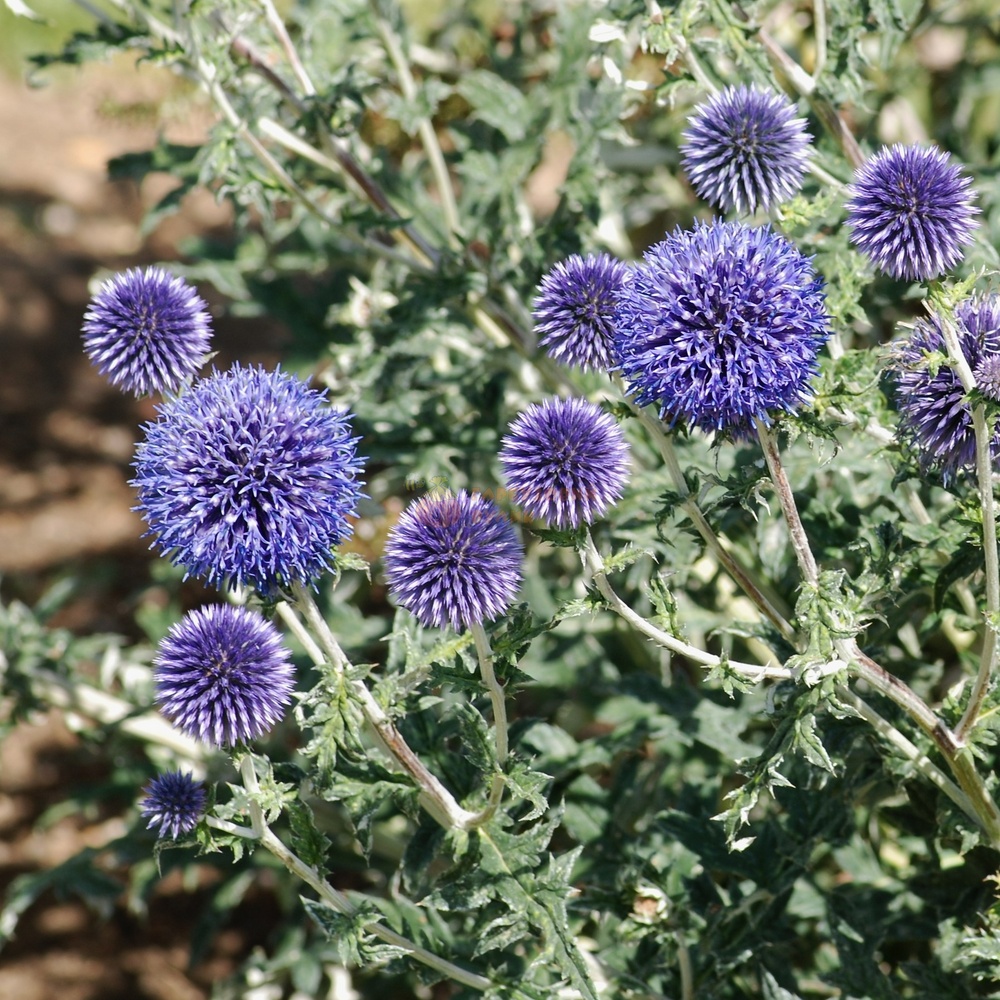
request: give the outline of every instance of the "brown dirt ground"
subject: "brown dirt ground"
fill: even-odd
[[[109,157],[150,147],[161,129],[173,141],[194,142],[210,122],[207,113],[160,71],[120,62],[55,77],[50,86],[34,91],[18,80],[0,79],[0,570],[4,597],[31,600],[61,572],[88,572],[95,582],[63,608],[56,623],[82,633],[127,628],[127,595],[148,579],[149,556],[127,482],[138,425],[154,413],[148,402],[135,402],[109,388],[81,354],[79,330],[95,271],[179,258],[183,239],[197,232],[227,238],[229,213],[206,193],[188,198],[181,212],[144,237],[139,230],[143,211],[169,190],[170,178],[152,178],[142,187],[105,180]],[[159,887],[145,917],[129,914],[122,900],[101,920],[78,903],[46,895],[26,912],[15,939],[0,956],[0,997],[27,1000],[199,1000],[255,946],[273,923],[273,904],[264,890],[251,893],[198,968],[188,970],[189,936],[200,901],[170,877]],[[17,874],[50,868],[87,846],[99,848],[124,832],[119,818],[68,816],[34,831],[35,821],[76,783],[101,779],[105,765],[84,746],[56,712],[18,728],[0,747],[0,895]],[[222,365],[235,356],[246,362],[276,360],[286,336],[274,323],[219,318],[215,343]],[[202,291],[218,313],[219,298]]]

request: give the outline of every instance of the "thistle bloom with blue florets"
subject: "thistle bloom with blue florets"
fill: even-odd
[[[671,427],[679,422],[708,431],[729,431],[738,436],[748,433],[755,419],[768,423],[770,410],[794,411],[810,399],[810,380],[817,370],[817,353],[830,334],[822,287],[810,261],[795,246],[766,227],[750,227],[737,222],[716,221],[687,231],[677,230],[648,251],[621,292],[615,319],[617,365],[639,405],[655,404]]]
[[[157,836],[162,839],[169,837],[175,840],[194,829],[203,814],[207,796],[204,786],[189,774],[180,772],[169,772],[154,778],[146,788],[140,809],[149,829],[157,828]]]
[[[698,107],[683,135],[682,162],[691,184],[702,199],[721,210],[755,211],[759,206],[765,210],[792,197],[801,187],[810,152],[810,136],[792,104],[784,97],[771,92],[741,85],[727,88]]]
[[[228,605],[215,605],[192,611],[172,627],[161,644],[153,666],[157,701],[164,714],[184,733],[219,748],[253,740],[269,732],[282,717],[294,689],[295,673],[276,627],[255,610]]]
[[[206,304],[188,284],[159,267],[149,267],[144,270],[136,268],[116,275],[102,284],[92,300],[84,317],[83,336],[85,352],[98,369],[115,385],[138,396],[175,391],[204,364],[211,339],[210,320]]]
[[[892,367],[896,383],[902,435],[910,441],[925,466],[939,468],[947,478],[961,470],[969,470],[975,467],[976,446],[972,415],[966,392],[954,367],[945,363],[929,363],[928,355],[947,354],[941,316],[935,316],[918,321],[911,336],[897,347]],[[1000,362],[1000,296],[967,300],[956,307],[953,321],[963,355],[978,381]],[[994,465],[1000,460],[1000,429],[998,425],[991,440],[990,451]],[[984,378],[983,395],[990,395],[990,386]]]
[[[534,327],[542,337],[540,344],[555,361],[585,370],[608,371],[612,365],[613,316],[618,292],[628,273],[627,265],[605,253],[587,256],[573,255],[558,263],[544,276],[533,304]]]
[[[628,477],[628,448],[617,421],[598,406],[582,399],[555,399],[530,406],[515,419],[504,438],[499,458],[514,499],[531,517],[544,519],[557,528],[573,528],[591,523],[606,512],[621,496]]]
[[[880,152],[860,167],[849,190],[848,219],[852,242],[880,270],[896,279],[932,280],[952,268],[962,258],[963,248],[972,242],[978,211],[973,204],[970,180],[945,152],[931,147],[897,145]]]
[[[463,490],[455,494],[435,494],[421,498],[406,509],[388,536],[385,552],[385,567],[391,593],[399,604],[417,617],[426,627],[449,625],[455,630],[496,618],[504,613],[514,599],[520,583],[523,548],[514,526],[490,498]]]
[[[252,586],[269,595],[282,586],[309,583],[332,565],[333,549],[352,533],[349,520],[361,495],[357,477],[361,469],[347,414],[329,409],[322,394],[288,373],[238,366],[195,383],[186,393],[161,405],[159,419],[146,427],[146,437],[137,450],[134,479],[141,512],[158,546],[189,574],[212,583]]]

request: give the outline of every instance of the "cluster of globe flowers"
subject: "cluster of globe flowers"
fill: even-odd
[[[137,505],[157,549],[188,574],[218,588],[250,589],[269,600],[316,582],[334,563],[334,551],[350,534],[363,483],[350,414],[329,407],[325,395],[291,373],[238,365],[198,377],[207,360],[212,327],[207,306],[186,282],[155,266],[118,274],[99,287],[84,318],[84,348],[98,369],[120,388],[138,395],[161,394],[157,418],[146,425],[134,459]],[[267,734],[281,720],[293,696],[296,674],[278,628],[258,610],[222,601],[189,612],[169,630],[154,659],[155,698],[163,714],[185,734],[214,748],[241,747]],[[490,496],[464,491],[431,493],[409,506],[389,534],[384,555],[385,571],[394,600],[427,627],[472,628],[504,614],[520,587],[523,546],[516,526]],[[553,399],[527,409],[513,421],[500,458],[512,493],[526,514],[562,528],[576,528],[601,516],[620,496],[628,475],[628,449],[615,419],[585,399]],[[206,807],[207,791],[191,774],[172,770],[154,779],[146,789],[141,811],[159,836],[177,839],[194,829]]]
[[[84,319],[84,348],[102,373],[125,391],[164,396],[136,452],[134,486],[153,544],[189,574],[216,586],[249,588],[272,598],[298,586],[310,586],[333,565],[333,552],[350,534],[363,483],[350,414],[330,408],[324,394],[290,373],[239,366],[197,377],[206,362],[211,330],[207,306],[186,282],[157,267],[120,274],[101,285]],[[831,333],[822,283],[810,259],[770,226],[718,218],[669,233],[636,263],[625,264],[606,253],[570,256],[543,276],[532,308],[541,347],[560,364],[620,376],[636,406],[654,405],[665,425],[744,437],[808,403],[821,349]],[[241,746],[268,733],[281,718],[294,693],[295,673],[277,628],[257,610],[221,603],[192,611],[170,630],[154,661],[156,696],[162,710],[184,733],[215,747]],[[464,491],[430,493],[408,506],[389,534],[384,553],[385,575],[395,601],[427,627],[475,628],[506,613],[520,588],[523,545],[516,525],[487,494]],[[847,223],[853,243],[875,268],[896,279],[934,281],[958,263],[977,226],[970,181],[948,155],[931,147],[898,145],[882,150],[861,166],[846,194]],[[511,495],[526,515],[565,530],[585,529],[621,499],[629,478],[629,449],[615,416],[584,398],[554,398],[529,406],[512,421],[498,455]],[[754,87],[729,87],[696,108],[683,137],[682,162],[694,192],[720,212],[766,212],[798,192],[811,159],[810,135],[786,97]],[[927,355],[944,348],[943,322],[955,322],[961,346],[983,393],[1000,399],[1000,299],[967,301],[951,317],[923,320],[896,353],[902,428],[927,460],[951,474],[974,463],[975,444],[968,396],[952,367],[925,364]],[[171,771],[148,786],[142,811],[161,836],[177,838],[194,828],[206,804],[206,790],[189,775]],[[1000,458],[1000,430],[992,450]]]

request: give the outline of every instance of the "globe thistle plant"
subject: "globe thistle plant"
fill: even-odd
[[[203,784],[194,780],[190,774],[175,771],[163,774],[153,779],[146,788],[140,809],[149,829],[157,828],[157,836],[162,839],[170,838],[175,840],[195,828],[204,811],[207,796]]]
[[[347,415],[327,408],[322,394],[288,373],[238,366],[198,382],[181,396],[160,406],[158,420],[146,426],[146,437],[136,451],[134,484],[138,490],[139,508],[160,548],[189,574],[215,584],[247,585],[269,594],[281,586],[311,582],[331,565],[333,548],[352,533],[349,520],[361,495],[357,477],[361,468]]]
[[[805,120],[796,116],[796,109],[785,97],[768,91],[742,85],[727,88],[697,107],[683,136],[682,163],[692,185],[699,196],[718,209],[751,212],[760,207],[765,210],[790,198],[800,189],[809,158],[811,137],[805,127]]]
[[[755,418],[767,422],[769,410],[793,411],[809,399],[809,381],[817,369],[817,352],[830,334],[821,283],[808,259],[772,229],[716,220],[687,231],[677,230],[645,253],[644,262],[623,287],[615,317],[617,365],[639,405],[655,404],[671,427],[679,421],[707,431],[729,431],[738,436],[747,434]]]
[[[533,304],[533,313],[536,331],[542,335],[540,344],[554,360],[585,370],[608,371],[612,365],[611,348],[613,336],[612,320],[617,294],[630,269],[625,264],[605,253],[587,256],[573,255],[558,263],[543,277]]]
[[[406,509],[387,538],[384,560],[390,590],[396,601],[429,627],[448,624],[455,630],[498,617],[511,604],[520,584],[523,548],[514,526],[490,498],[463,490],[455,494],[435,494],[421,498]]]
[[[860,167],[849,190],[848,221],[853,243],[881,271],[896,279],[932,280],[950,269],[961,259],[963,248],[972,242],[978,210],[973,204],[971,181],[945,152],[931,147],[897,145],[880,152]]]
[[[555,399],[530,406],[515,419],[503,441],[499,459],[516,502],[532,517],[544,519],[557,528],[572,528],[591,523],[603,514],[620,498],[628,477],[628,448],[617,421],[598,406],[582,399]]]
[[[928,354],[946,353],[942,317],[934,316],[918,321],[910,337],[897,347],[892,367],[896,385],[902,436],[910,441],[924,465],[939,468],[947,478],[961,470],[974,469],[976,448],[972,414],[965,390],[955,369],[947,364],[928,364]],[[990,372],[996,372],[1000,357],[1000,297],[991,296],[962,302],[955,310],[954,321],[960,347],[978,382],[982,377],[981,392],[989,397],[991,390]],[[990,448],[994,463],[1000,460],[1000,427],[996,427]]]
[[[158,267],[132,269],[114,276],[102,284],[92,299],[84,318],[83,337],[85,351],[98,370],[115,385],[138,396],[175,391],[201,367],[207,355],[211,336],[210,320],[206,304],[186,282]]]
[[[154,663],[157,702],[165,715],[186,734],[219,748],[253,740],[269,732],[282,717],[293,690],[295,674],[277,628],[256,611],[229,605],[213,605],[191,612],[173,626],[161,644]]]

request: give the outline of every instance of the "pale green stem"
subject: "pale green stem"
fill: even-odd
[[[767,597],[760,586],[724,547],[720,539],[708,522],[689,490],[671,438],[664,430],[660,421],[644,408],[633,405],[633,410],[656,444],[669,474],[675,490],[681,498],[681,507],[712,553],[758,608],[787,640],[791,641],[795,632],[789,623]]]
[[[476,825],[476,814],[464,809],[411,749],[385,712],[362,681],[345,679],[346,684],[360,707],[379,746],[409,774],[419,790],[421,804],[444,829],[469,829]],[[277,612],[300,639],[316,665],[331,664],[342,678],[350,664],[306,587],[298,587],[295,594],[296,606],[307,622],[317,643],[307,638],[309,634],[286,601],[277,603]]]
[[[817,585],[819,577],[818,568],[798,512],[793,493],[782,463],[775,439],[770,430],[762,420],[755,418],[754,422],[772,481],[775,487],[789,532],[792,544],[804,580],[811,585]]]
[[[814,83],[818,80],[825,66],[827,51],[827,27],[825,6],[827,0],[813,0],[813,24],[815,45],[816,49],[814,70],[812,76]]]
[[[160,716],[152,713],[135,714],[136,706],[104,691],[79,681],[71,682],[48,670],[39,667],[28,672],[32,691],[44,703],[71,712],[77,712],[104,725],[113,726],[141,740],[166,747],[185,759],[193,762],[202,761],[206,755],[206,746],[182,733]]]
[[[261,0],[264,9],[267,22],[284,50],[290,66],[303,91],[309,97],[316,96],[316,90],[305,68],[289,35],[283,20],[278,13],[271,0]]]
[[[975,439],[977,484],[982,511],[982,530],[986,592],[986,628],[979,666],[967,707],[955,731],[956,741],[960,747],[966,744],[975,725],[997,667],[998,642],[995,630],[1000,619],[1000,560],[998,556],[995,500],[993,490],[991,445],[992,433],[982,404],[971,405]],[[971,393],[975,387],[975,378],[962,349],[956,329],[947,315],[940,315],[940,325],[950,359],[966,393]]]
[[[243,836],[249,835],[268,850],[291,872],[312,888],[323,902],[337,912],[353,918],[358,912],[357,908],[345,894],[333,888],[315,868],[305,863],[273,833],[265,821],[259,801],[260,789],[251,754],[246,754],[241,763],[241,773],[248,796],[252,826],[251,830],[211,818],[209,824],[226,832]],[[452,963],[430,952],[386,927],[380,922],[366,924],[366,931],[386,943],[401,949],[414,959],[435,969],[450,979],[477,990],[487,991],[495,985],[488,979]]]
[[[852,639],[834,642],[838,652],[856,674],[874,689],[896,703],[934,742],[946,760],[960,787],[967,797],[979,823],[986,833],[994,847],[1000,847],[1000,811],[991,796],[982,777],[976,770],[970,752],[959,745],[953,732],[935,715],[921,698],[901,680],[887,671],[861,650],[856,641]]]
[[[911,761],[920,773],[934,784],[974,821],[979,822],[979,818],[969,798],[954,781],[949,778],[911,741],[893,725],[856,694],[845,686],[838,686],[836,690],[838,699],[848,705],[884,739],[902,753],[904,757]]]
[[[631,608],[612,588],[604,570],[602,558],[588,533],[581,555],[585,568],[591,573],[595,584],[610,608],[639,632],[659,645],[705,667],[718,667],[723,662],[720,658],[682,641],[658,628]],[[791,670],[778,666],[762,666],[727,659],[726,665],[742,676],[754,682],[770,679],[788,680],[794,677]]]
[[[441,201],[450,242],[454,243],[455,234],[461,234],[461,224],[454,189],[443,153],[431,120],[426,116],[421,116],[418,122],[418,132],[432,171]],[[377,0],[372,0],[371,6],[376,26],[391,61],[396,71],[403,96],[410,102],[416,101],[418,95],[414,79],[399,39],[389,23],[377,10]]]
[[[683,939],[681,932],[677,932],[676,937],[678,956],[678,965],[681,982],[681,1000],[695,1000],[694,973],[689,950]]]
[[[481,622],[476,622],[468,626],[474,641],[483,681],[489,695],[493,711],[496,755],[500,770],[493,777],[487,806],[476,816],[475,826],[479,826],[488,821],[496,811],[502,798],[505,781],[503,770],[508,756],[508,725],[504,690],[497,680],[493,666],[492,655],[489,639]]]

